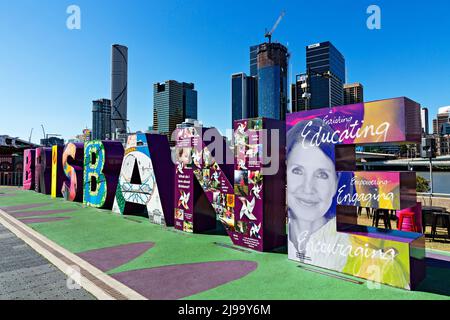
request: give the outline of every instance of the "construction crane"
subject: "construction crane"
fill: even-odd
[[[31,144],[31,140],[33,131],[34,128],[32,128],[30,132],[29,139],[29,141]]]
[[[43,125],[41,125],[44,137],[45,140],[48,141],[48,138],[51,137],[59,137],[62,135],[58,134],[48,133],[46,135],[45,130]]]
[[[43,137],[45,140],[46,136],[44,126],[41,124],[42,129],[43,133]]]
[[[45,130],[43,125],[41,125],[44,137],[44,139],[48,139],[50,137],[59,137],[62,135],[58,134],[52,133],[47,133],[46,135]]]
[[[265,37],[268,38],[268,42],[271,43],[271,40],[273,32],[275,31],[285,14],[285,13],[284,9],[280,14],[280,15],[274,25],[270,31],[265,33]]]

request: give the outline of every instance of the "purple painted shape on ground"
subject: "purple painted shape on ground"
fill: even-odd
[[[179,299],[206,291],[227,283],[244,277],[257,268],[257,263],[253,261],[238,260],[236,261],[224,261],[174,265],[145,269],[129,271],[113,274],[112,277],[128,286],[142,295],[149,299],[162,300],[168,300]]]
[[[50,203],[37,203],[33,204],[30,204],[13,206],[1,207],[0,208],[1,209],[9,213],[11,212],[23,210],[31,209],[49,205]]]
[[[12,216],[16,218],[22,218],[40,216],[44,216],[48,215],[64,213],[72,212],[75,210],[71,209],[66,209],[62,210],[52,210],[32,211],[15,211],[9,214]]]
[[[71,217],[55,217],[51,218],[30,218],[20,219],[20,221],[26,224],[43,223],[52,222],[56,222],[71,219]]]
[[[91,264],[103,271],[111,270],[128,262],[136,258],[141,255],[154,246],[154,243],[150,242],[141,242],[139,243],[134,243],[99,249],[92,250],[79,253],[77,255]]]

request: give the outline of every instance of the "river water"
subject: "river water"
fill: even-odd
[[[450,194],[450,172],[433,172],[433,192],[436,193],[443,193]],[[417,176],[418,175],[428,180],[430,180],[430,176],[429,172],[417,172]]]

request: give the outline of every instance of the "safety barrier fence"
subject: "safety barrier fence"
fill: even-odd
[[[0,186],[22,186],[23,182],[23,172],[0,172]]]

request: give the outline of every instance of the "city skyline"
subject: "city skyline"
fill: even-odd
[[[91,123],[91,102],[98,97],[108,97],[110,92],[110,49],[112,44],[120,43],[129,47],[128,119],[131,131],[143,130],[152,125],[152,83],[172,79],[195,83],[198,91],[198,118],[207,126],[216,126],[224,135],[231,122],[231,73],[248,70],[248,51],[251,44],[264,42],[264,29],[272,26],[282,8],[287,13],[272,39],[286,45],[292,55],[289,70],[289,84],[295,75],[305,71],[304,47],[312,43],[332,41],[346,57],[348,72],[346,82],[364,82],[366,101],[405,96],[415,100],[430,111],[430,121],[436,117],[437,109],[450,104],[450,93],[445,89],[450,83],[448,75],[450,50],[449,45],[436,39],[443,38],[446,34],[443,15],[450,6],[440,1],[431,9],[412,3],[407,6],[380,1],[383,22],[381,30],[368,30],[366,24],[368,2],[342,4],[302,4],[311,12],[321,11],[329,20],[317,21],[305,14],[300,14],[297,1],[269,2],[261,8],[256,8],[255,2],[240,4],[220,2],[211,4],[202,0],[195,5],[176,2],[144,4],[133,8],[121,6],[126,2],[118,2],[112,7],[105,0],[94,3],[79,1],[82,14],[81,30],[68,30],[65,26],[67,5],[43,1],[39,5],[29,1],[22,1],[1,10],[9,13],[0,19],[9,28],[1,28],[0,34],[7,50],[0,52],[1,69],[6,73],[0,81],[3,99],[0,110],[4,115],[9,110],[18,110],[23,124],[19,129],[16,122],[10,121],[2,127],[2,133],[28,140],[30,130],[34,128],[32,142],[38,142],[41,137],[39,128],[42,123],[48,131],[62,134],[66,140],[78,134]],[[118,27],[113,24],[122,14],[137,17],[134,21],[126,19]],[[111,22],[103,20],[99,24],[93,11],[112,16]],[[6,31],[14,28],[24,36],[19,39]],[[256,17],[241,19],[251,7]],[[350,28],[359,37],[357,42],[347,34]],[[308,25],[307,32],[299,30],[298,25]],[[431,81],[420,81],[420,77],[426,74]],[[432,49],[425,43],[435,43]],[[25,19],[30,23],[20,24]]]

